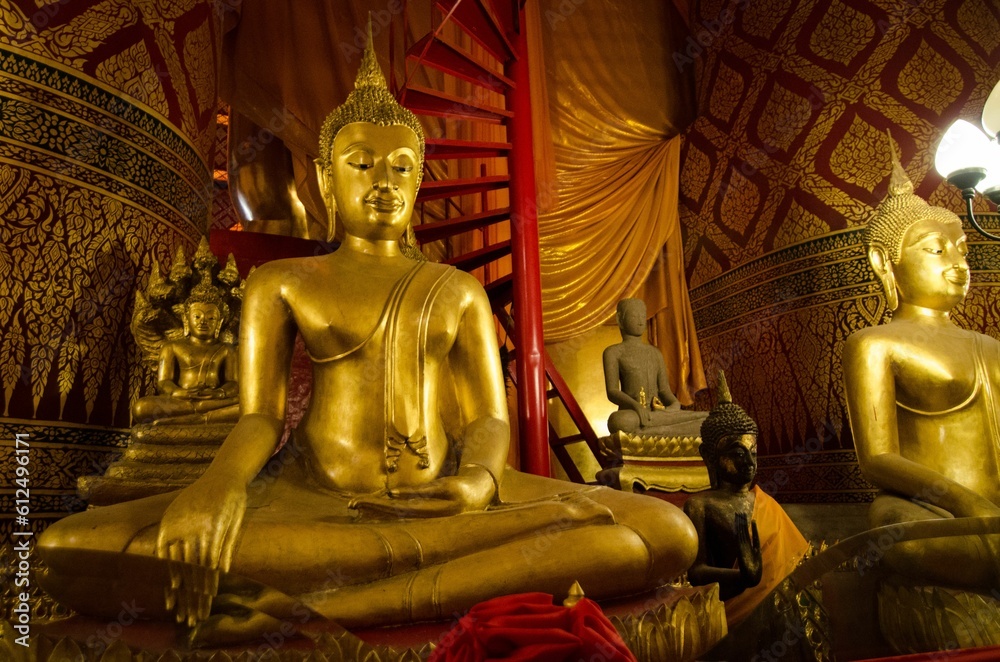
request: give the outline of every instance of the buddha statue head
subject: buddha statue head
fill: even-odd
[[[184,303],[182,319],[184,327],[184,335],[200,341],[207,341],[217,339],[220,332],[229,315],[229,309],[219,288],[212,284],[210,272],[205,271],[202,276],[202,281],[191,289],[190,295]]]
[[[718,372],[717,396],[718,402],[701,425],[701,443],[699,451],[707,467],[712,488],[717,490],[723,482],[735,486],[752,484],[755,480],[757,467],[757,443],[758,429],[754,420],[738,405],[733,402],[723,371]]]
[[[888,308],[894,310],[903,302],[917,306],[947,312],[964,299],[969,287],[969,269],[965,257],[967,249],[966,239],[959,216],[943,208],[932,206],[915,194],[913,185],[903,169],[890,139],[892,158],[892,172],[887,196],[880,204],[865,230],[863,238],[870,264],[881,282]]]
[[[320,133],[319,157],[315,160],[320,187],[329,215],[330,229],[327,236],[332,239],[335,217],[339,219],[346,233],[368,239],[398,238],[401,252],[412,259],[423,259],[416,246],[410,220],[422,176],[424,156],[424,139],[421,125],[414,114],[400,105],[389,90],[376,58],[369,24],[367,45],[355,82],[355,87],[344,103],[327,116]]]
[[[637,336],[641,337],[646,328],[646,307],[645,303],[642,299],[634,298],[627,298],[619,301],[617,305],[617,310],[616,319],[622,335],[623,339],[630,336],[634,337]]]

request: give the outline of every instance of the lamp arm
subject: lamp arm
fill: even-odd
[[[967,188],[962,190],[962,195],[965,200],[968,218],[973,228],[983,236],[991,240],[1000,241],[1000,235],[995,235],[988,232],[981,227],[974,214],[973,205],[973,200],[975,196],[975,188]]]

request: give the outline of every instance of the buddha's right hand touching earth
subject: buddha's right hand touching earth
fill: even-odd
[[[174,611],[177,622],[193,626],[209,617],[212,601],[218,590],[220,572],[228,572],[240,531],[247,500],[246,490],[231,479],[216,477],[208,473],[180,493],[167,509],[160,524],[156,547],[156,556],[168,561],[170,584],[165,590],[166,608]]]

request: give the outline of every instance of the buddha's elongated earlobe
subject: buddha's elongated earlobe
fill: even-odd
[[[898,292],[894,275],[892,263],[888,256],[886,249],[881,244],[872,243],[868,250],[868,258],[873,270],[881,283],[887,306],[890,311],[894,311],[898,306]]]
[[[407,225],[405,232],[401,236],[398,242],[401,253],[408,258],[420,261],[427,261],[427,259],[420,250],[416,238],[412,223]]]
[[[324,205],[328,212],[326,231],[326,243],[332,242],[335,236],[336,228],[336,201],[333,195],[332,184],[329,180],[327,172],[321,159],[317,158],[314,162],[317,180],[323,201]]]

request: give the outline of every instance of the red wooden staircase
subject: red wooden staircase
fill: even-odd
[[[400,103],[419,115],[442,119],[443,136],[427,138],[424,180],[418,195],[422,218],[414,230],[420,244],[443,241],[449,254],[442,260],[466,271],[478,271],[502,327],[512,331],[515,373],[511,375],[518,390],[518,422],[522,468],[534,474],[549,475],[549,445],[572,480],[585,482],[566,450],[569,443],[586,443],[599,460],[595,434],[547,355],[543,346],[536,204],[527,59],[522,3],[517,0],[432,0],[431,32],[405,46],[405,80],[393,83]],[[581,434],[561,439],[548,422],[548,399],[560,398]],[[410,13],[417,3],[404,2],[402,34],[407,35]],[[435,161],[447,161],[457,167],[433,167]],[[426,213],[430,201],[437,201],[435,214]],[[391,53],[390,71],[395,71],[396,53]],[[454,170],[462,174],[454,177],[440,175]],[[496,173],[487,175],[487,161]]]

